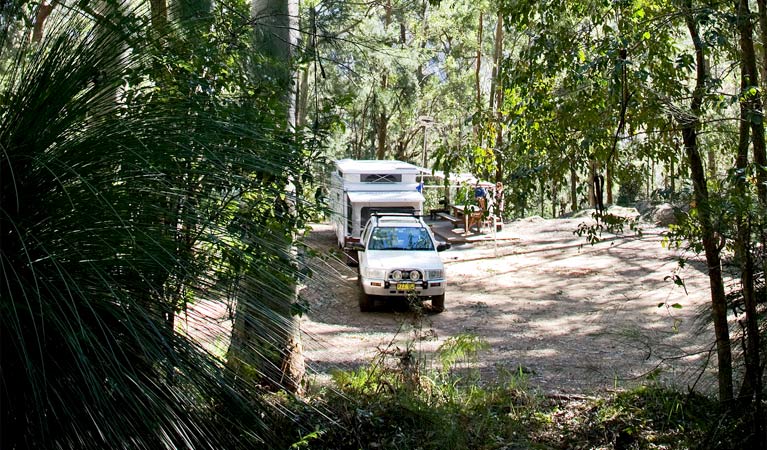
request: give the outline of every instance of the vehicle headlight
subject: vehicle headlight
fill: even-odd
[[[419,272],[416,270],[411,270],[409,274],[409,278],[413,281],[415,281],[419,279],[420,277],[420,272]]]
[[[402,279],[402,271],[400,270],[394,270],[391,274],[392,279],[397,280],[397,281]]]
[[[383,269],[375,269],[367,268],[364,275],[367,278],[380,279],[384,279],[386,275],[386,271]]]
[[[444,273],[442,269],[433,269],[431,270],[427,270],[426,272],[426,276],[428,280],[441,279],[444,277]]]

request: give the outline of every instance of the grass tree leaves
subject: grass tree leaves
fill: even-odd
[[[58,10],[40,46],[18,47],[12,64],[3,61],[0,131],[2,175],[2,297],[0,319],[4,333],[2,344],[3,447],[72,448],[250,448],[268,435],[253,386],[245,386],[225,371],[221,360],[172,327],[174,316],[190,302],[202,299],[223,305],[229,300],[226,278],[264,265],[284,269],[274,283],[287,283],[295,268],[283,249],[285,236],[302,221],[302,204],[296,201],[295,214],[275,214],[275,198],[284,197],[288,180],[305,178],[307,151],[279,127],[270,110],[248,96],[242,54],[207,41],[193,44],[209,51],[198,59],[174,46],[191,37],[166,36],[160,44],[132,39],[147,30],[142,11],[123,9],[109,27],[74,8]],[[232,233],[235,221],[255,245],[242,245],[243,235]],[[270,246],[275,231],[282,241]]]

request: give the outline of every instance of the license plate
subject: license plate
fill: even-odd
[[[410,291],[415,290],[415,284],[413,283],[397,283],[396,288],[397,290],[404,291]]]

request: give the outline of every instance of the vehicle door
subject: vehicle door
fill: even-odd
[[[361,234],[360,239],[360,243],[364,246],[365,250],[367,250],[370,237],[372,233],[372,229],[374,228],[373,223],[369,220],[366,224]],[[367,251],[358,251],[359,271],[363,268],[367,268]]]

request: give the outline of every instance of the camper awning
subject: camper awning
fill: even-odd
[[[347,192],[349,199],[352,203],[377,204],[394,203],[400,202],[403,203],[420,203],[424,202],[424,198],[422,194],[416,191],[397,191],[375,192]]]

